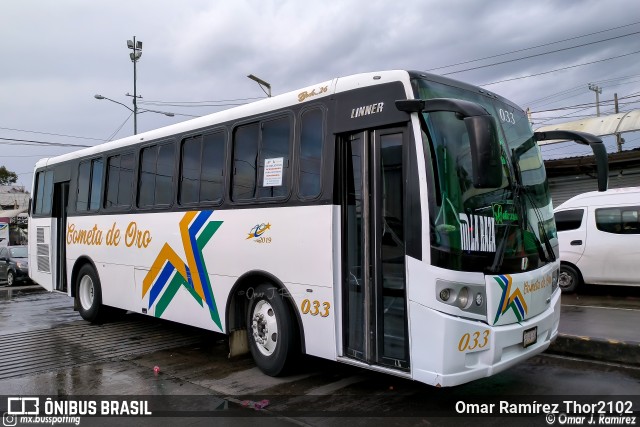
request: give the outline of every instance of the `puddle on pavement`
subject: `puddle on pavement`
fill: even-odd
[[[5,285],[0,287],[0,301],[8,301],[20,296],[41,293],[46,291],[39,286],[28,286],[24,287],[18,286],[9,287]]]

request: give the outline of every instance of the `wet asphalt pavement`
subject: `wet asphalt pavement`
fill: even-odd
[[[274,378],[263,375],[248,356],[229,361],[226,341],[222,335],[129,313],[116,321],[101,325],[93,325],[83,321],[73,309],[73,301],[64,294],[43,292],[38,286],[9,288],[0,285],[0,395],[101,396],[123,396],[149,398],[156,414],[168,411],[165,418],[117,418],[83,418],[82,425],[172,425],[172,414],[179,417],[181,425],[210,425],[214,417],[216,425],[305,425],[332,426],[347,423],[357,425],[458,425],[471,419],[455,417],[454,405],[461,400],[511,399],[540,400],[554,396],[631,396],[637,409],[640,405],[640,368],[606,360],[592,362],[546,353],[492,377],[454,388],[438,389],[403,379],[305,356],[297,373],[288,377]],[[583,294],[563,296],[560,330],[563,337],[580,339],[592,346],[602,340],[608,342],[635,342],[640,316],[640,289],[588,289]],[[504,425],[505,418],[493,418],[480,425]],[[546,425],[540,418],[527,419],[524,425]],[[268,402],[263,410],[251,409],[261,402]],[[171,401],[158,401],[169,396]]]

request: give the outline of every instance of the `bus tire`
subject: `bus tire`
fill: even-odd
[[[82,318],[90,322],[97,322],[101,320],[104,314],[105,309],[102,305],[101,292],[101,287],[98,275],[94,268],[89,264],[85,264],[79,269],[76,281],[75,293],[76,305]]]
[[[582,281],[581,275],[577,269],[571,266],[566,264],[561,264],[560,271],[558,279],[558,283],[562,293],[571,293],[575,292],[577,288],[581,285]]]
[[[296,329],[290,308],[277,287],[267,284],[262,284],[256,287],[249,305],[247,325],[249,346],[253,358],[257,366],[266,374],[272,376],[284,375],[292,366],[298,347],[296,337]]]

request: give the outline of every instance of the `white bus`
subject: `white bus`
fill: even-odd
[[[421,72],[387,71],[342,77],[225,111],[37,162],[29,232],[31,275],[45,289],[68,293],[84,320],[98,321],[117,308],[228,334],[232,354],[250,351],[258,367],[268,375],[282,375],[301,352],[439,386],[452,386],[497,373],[545,350],[557,334],[560,313],[556,232],[547,181],[537,140],[565,138],[591,145],[600,160],[601,188],[606,188],[606,157],[602,141],[588,134],[558,131],[534,135],[524,112],[510,101],[478,87]]]

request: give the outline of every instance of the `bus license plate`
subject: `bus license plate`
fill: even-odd
[[[528,329],[523,332],[523,347],[526,348],[531,345],[535,344],[537,341],[537,326],[532,328]]]

